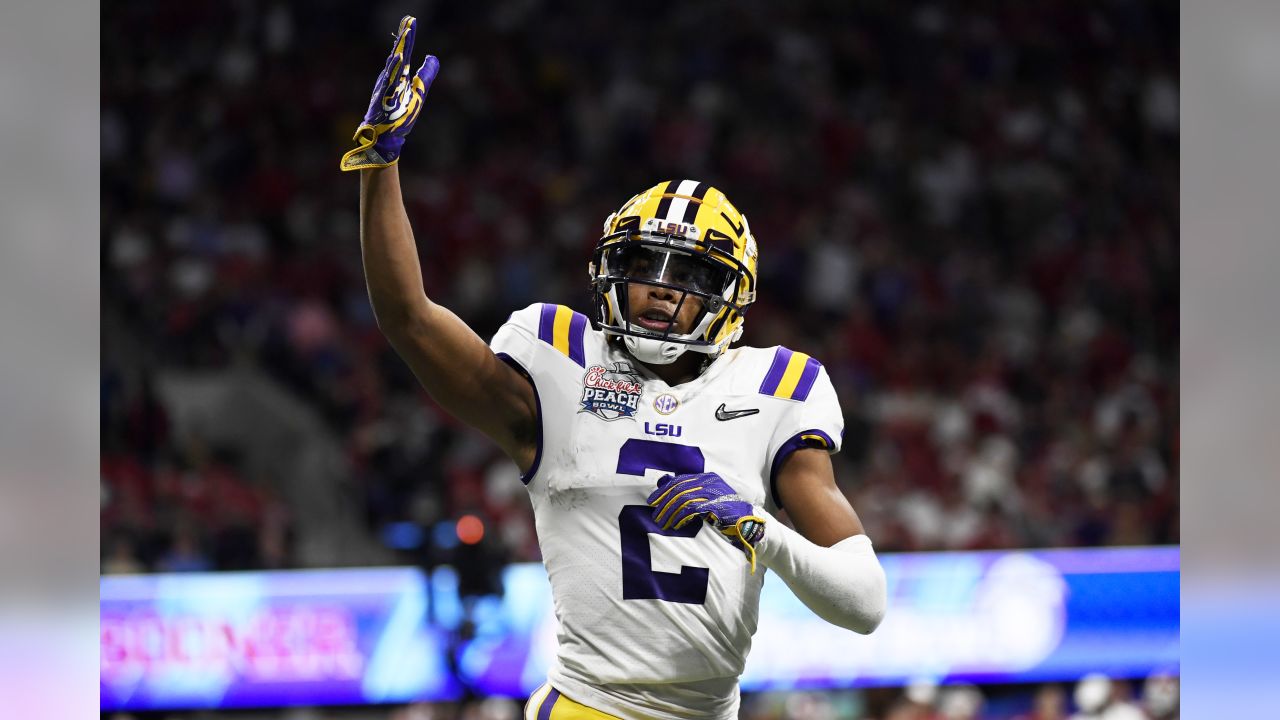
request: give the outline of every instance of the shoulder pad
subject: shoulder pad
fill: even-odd
[[[814,358],[804,353],[798,352],[779,346],[774,353],[773,360],[759,388],[760,394],[796,401],[803,401],[807,399],[819,375],[822,365]]]
[[[536,303],[513,314],[508,321],[532,333],[541,341],[551,346],[580,366],[585,367],[584,336],[589,323],[586,316],[576,312],[565,306],[545,303]]]

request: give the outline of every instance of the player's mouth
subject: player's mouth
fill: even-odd
[[[651,308],[644,311],[636,318],[635,323],[644,328],[656,332],[665,333],[672,328],[674,317],[672,314],[658,309]]]

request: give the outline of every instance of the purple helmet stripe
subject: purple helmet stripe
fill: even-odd
[[[697,216],[698,210],[701,206],[701,202],[695,202],[689,201],[685,209],[682,220],[686,224],[693,224]],[[710,187],[708,184],[699,182],[691,193],[692,197],[702,200]]]
[[[671,208],[673,198],[669,197],[663,197],[659,202],[654,215],[657,218],[666,218]],[[668,195],[674,193],[680,182],[672,180],[664,184],[660,192],[664,195]]]

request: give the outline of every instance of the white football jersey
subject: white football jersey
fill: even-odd
[[[492,349],[533,381],[541,418],[538,455],[525,477],[559,624],[558,651],[548,678],[553,686],[576,701],[624,718],[736,718],[739,700],[738,683],[756,627],[764,567],[752,575],[745,555],[703,522],[664,532],[653,521],[646,500],[664,473],[716,472],[744,498],[773,512],[779,508],[773,477],[782,460],[799,447],[840,448],[843,418],[826,370],[812,357],[780,347],[731,349],[713,362],[698,378],[672,388],[589,324],[587,317],[561,305],[536,304],[513,314],[492,340]]]

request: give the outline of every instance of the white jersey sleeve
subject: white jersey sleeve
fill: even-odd
[[[537,339],[531,328],[536,328],[536,324],[528,316],[539,306],[535,305],[513,313],[499,329],[490,343],[491,349],[501,358],[526,372],[533,362]]]
[[[837,396],[826,369],[814,357],[779,346],[775,351],[772,362],[760,386],[759,393],[788,401],[788,406],[783,410],[770,438],[768,447],[770,496],[776,508],[783,509],[777,486],[777,475],[785,460],[795,451],[802,448],[822,448],[833,454],[839,451],[843,438],[844,420]]]
[[[585,342],[588,334],[589,322],[586,316],[561,305],[536,303],[512,314],[496,333],[490,344],[495,354],[527,378],[533,386],[539,415],[537,447],[534,463],[521,479],[527,486],[538,472],[547,440],[547,412],[559,419],[572,409],[561,407],[563,398],[578,391],[576,385],[586,364]],[[560,434],[561,424],[551,423],[552,436]],[[551,399],[551,407],[544,407],[545,399]]]

